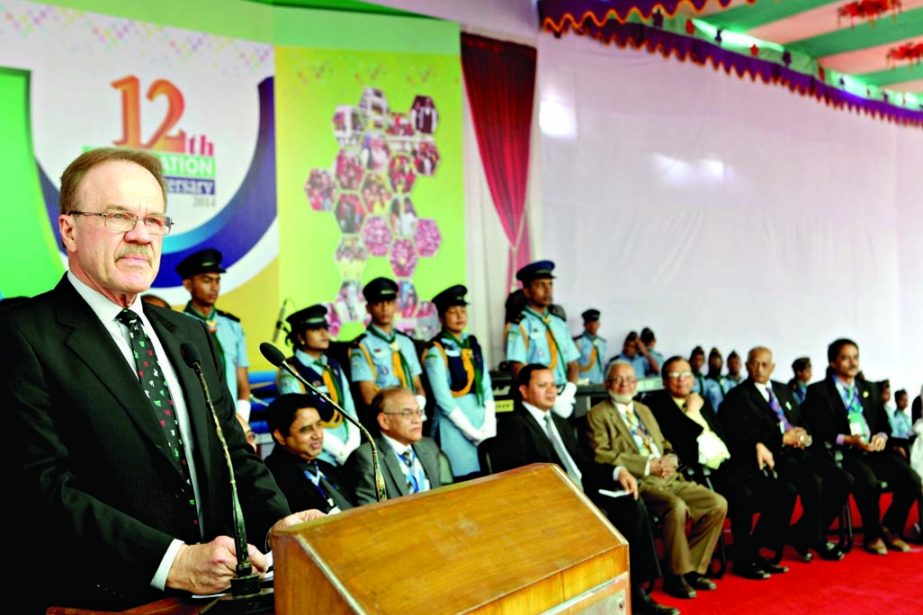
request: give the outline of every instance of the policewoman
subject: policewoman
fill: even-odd
[[[440,333],[428,343],[423,355],[423,363],[436,406],[434,435],[438,436],[439,445],[448,458],[456,481],[477,476],[480,472],[476,447],[483,441],[496,435],[496,417],[490,377],[482,350],[476,338],[465,331],[468,319],[465,286],[455,285],[437,294],[433,299],[442,327]]]

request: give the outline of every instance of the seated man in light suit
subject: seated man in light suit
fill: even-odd
[[[587,416],[596,462],[624,467],[639,479],[639,491],[646,504],[664,519],[665,557],[670,574],[665,577],[664,591],[677,597],[693,598],[696,594],[692,586],[708,588],[711,584],[700,577],[707,570],[720,535],[727,510],[727,501],[720,495],[699,484],[685,480],[676,470],[677,461],[669,442],[665,440],[648,406],[632,400],[636,389],[636,375],[631,364],[617,359],[609,367],[605,382],[610,399],[594,406]],[[686,535],[687,515],[692,519],[692,529],[688,539]],[[756,578],[768,578],[768,574],[753,573]]]
[[[371,409],[376,418],[381,434],[375,438],[379,453],[379,460],[388,498],[394,498],[441,487],[439,465],[439,450],[434,441],[422,435],[425,415],[413,393],[406,389],[390,388],[379,391],[372,400]],[[376,502],[376,494],[371,446],[366,441],[351,454],[346,464],[347,472],[354,486],[355,501],[360,505]]]

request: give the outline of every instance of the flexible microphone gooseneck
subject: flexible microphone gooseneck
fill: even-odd
[[[304,378],[287,362],[282,352],[271,343],[265,342],[260,344],[260,352],[269,362],[278,368],[283,369],[320,397],[328,402],[334,408],[339,411],[343,419],[356,426],[366,438],[370,445],[372,454],[372,461],[376,491],[376,500],[380,502],[387,499],[386,492],[379,462],[377,445],[368,430],[358,421],[349,415],[342,407]],[[332,417],[332,413],[328,416],[321,416],[321,420],[328,421]]]
[[[268,608],[272,608],[272,592],[260,589],[260,574],[254,573],[250,559],[244,519],[238,493],[235,474],[228,446],[202,370],[201,359],[198,350],[194,345],[184,342],[179,349],[187,366],[195,372],[204,393],[206,402],[212,417],[224,457],[229,471],[234,525],[234,536],[237,561],[236,574],[231,580],[231,591],[232,599],[215,601],[208,609],[212,612],[243,613],[252,613],[265,612],[268,597]]]

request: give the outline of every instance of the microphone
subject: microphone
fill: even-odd
[[[217,613],[248,613],[265,612],[264,608],[272,609],[273,601],[273,591],[260,589],[260,574],[254,573],[249,556],[245,525],[237,488],[235,473],[229,450],[217,412],[214,406],[202,368],[201,358],[197,348],[192,343],[182,342],[180,349],[181,355],[187,366],[195,372],[204,393],[206,402],[211,414],[229,473],[234,524],[234,534],[237,562],[235,578],[231,579],[231,598],[221,598],[205,609]]]
[[[286,304],[290,301],[287,297],[282,302],[275,325],[272,339],[272,343],[275,344],[277,341],[279,335],[282,330]]]
[[[264,342],[260,344],[260,352],[268,361],[276,367],[284,370],[294,377],[307,388],[326,401],[334,408],[339,411],[343,419],[356,426],[366,438],[370,445],[372,454],[372,461],[376,491],[376,500],[380,502],[387,499],[384,482],[379,463],[377,445],[368,430],[357,420],[352,417],[338,404],[299,374],[286,360],[282,352],[271,343]],[[317,410],[322,421],[329,421],[334,414],[331,408]]]

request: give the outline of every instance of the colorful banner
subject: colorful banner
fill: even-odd
[[[368,318],[360,288],[376,276],[387,276],[399,282],[398,328],[425,340],[439,329],[431,297],[449,285],[465,282],[464,213],[462,171],[460,62],[456,54],[280,47],[276,53],[278,127],[280,252],[286,256],[280,265],[280,290],[298,308],[317,303],[327,303],[332,333],[348,340],[360,332]],[[408,20],[406,37],[414,37],[426,26],[446,31],[446,23]],[[458,37],[457,29],[451,25],[446,35]]]
[[[289,311],[317,302],[330,304],[332,329],[348,339],[360,331],[365,313],[360,286],[373,277],[384,274],[399,280],[401,328],[429,337],[437,326],[430,298],[449,284],[465,281],[461,144],[461,87],[457,24],[413,18],[274,7],[238,2],[206,2],[191,7],[177,0],[165,0],[155,19],[145,2],[101,0],[43,3],[4,0],[0,32],[0,158],[5,210],[17,223],[0,244],[0,296],[31,295],[52,287],[67,267],[57,229],[59,178],[66,165],[82,151],[104,145],[147,149],[162,159],[168,184],[168,211],[177,223],[165,241],[161,269],[151,291],[179,307],[189,298],[173,268],[185,255],[207,246],[222,250],[226,269],[218,306],[242,318],[252,364],[265,367],[256,347],[271,336],[279,307],[285,298]]]

